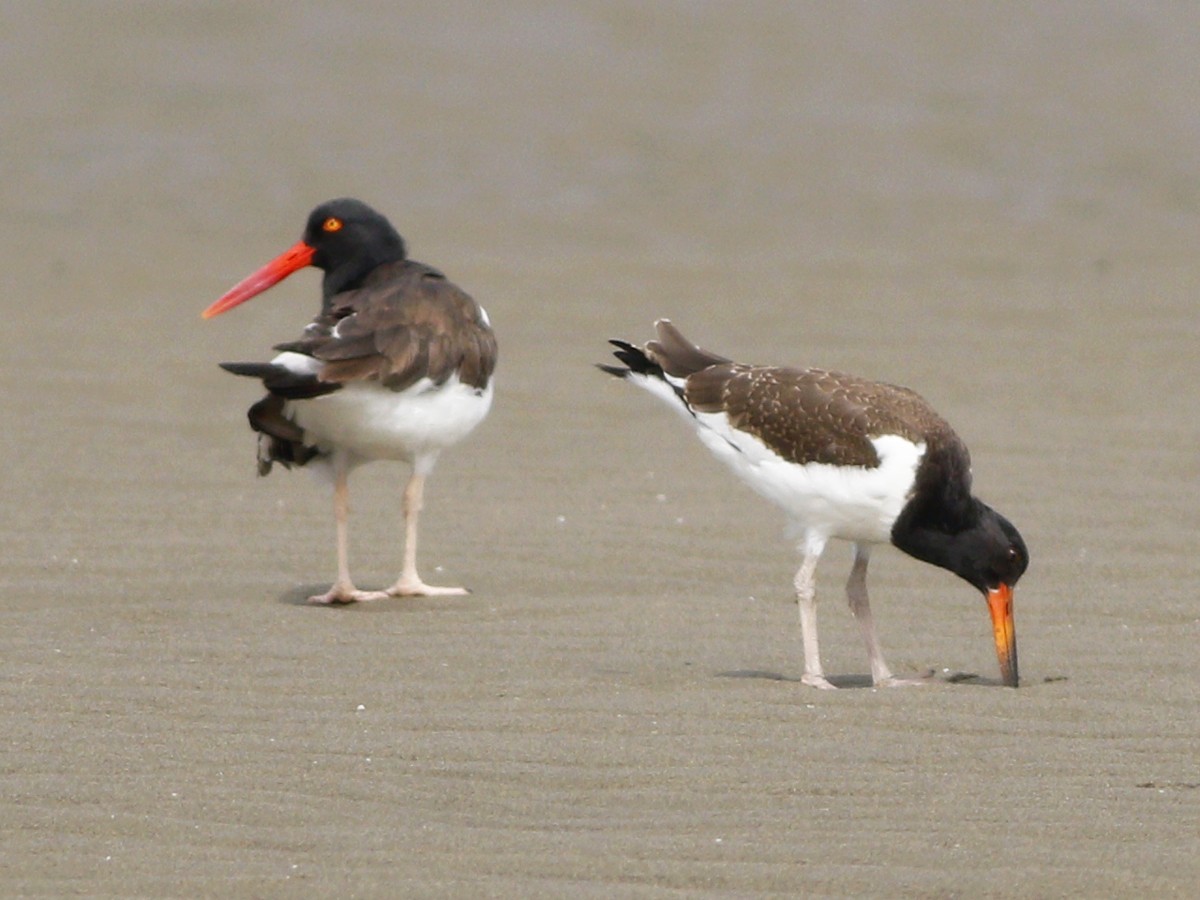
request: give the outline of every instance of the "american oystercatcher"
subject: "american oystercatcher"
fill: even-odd
[[[269,393],[248,411],[250,426],[259,433],[258,472],[265,476],[274,464],[322,467],[332,477],[337,535],[338,577],[327,593],[309,598],[313,603],[345,603],[386,597],[465,594],[464,588],[431,586],[422,581],[416,567],[417,526],[425,482],[442,451],[465,437],[486,416],[492,401],[497,345],[485,310],[437,270],[407,258],[404,241],[385,217],[356,199],[336,199],[318,206],[309,216],[302,240],[243,280],[202,313],[209,319],[263,292],[297,270],[312,265],[324,271],[322,309],[299,340],[275,346],[279,354],[268,363],[222,363],[232,373],[261,379]],[[401,460],[413,466],[403,499],[406,534],[402,573],[395,584],[383,591],[358,591],[350,579],[347,553],[348,475],[354,467],[375,460]]]
[[[640,348],[622,340],[611,341],[623,366],[600,366],[603,370],[641,386],[684,415],[706,447],[756,491],[785,510],[804,558],[794,579],[805,658],[803,682],[819,688],[835,688],[825,676],[819,656],[815,599],[815,569],[829,538],[854,542],[854,559],[847,587],[848,602],[862,633],[875,686],[917,683],[894,678],[884,660],[869,607],[865,573],[874,544],[889,542],[910,555],[959,575],[986,595],[1003,683],[1015,688],[1019,680],[1012,605],[1014,587],[1028,565],[1028,551],[1019,533],[1008,520],[972,495],[970,460],[965,444],[925,400],[909,389],[828,371],[739,364],[691,344],[667,319],[656,322],[657,339]]]

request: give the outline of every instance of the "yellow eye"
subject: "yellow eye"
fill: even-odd
[[[322,229],[326,232],[335,232],[339,230],[343,227],[343,222],[339,218],[333,217],[329,217],[322,223]]]

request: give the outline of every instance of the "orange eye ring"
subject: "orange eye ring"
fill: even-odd
[[[338,231],[343,227],[343,223],[341,219],[334,217],[329,217],[322,223],[322,230],[326,232],[334,232]]]

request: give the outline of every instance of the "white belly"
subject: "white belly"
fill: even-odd
[[[426,378],[400,393],[371,382],[352,383],[333,393],[309,400],[289,401],[285,413],[305,431],[305,441],[328,453],[340,448],[361,462],[379,459],[400,460],[418,464],[425,460],[430,464],[442,450],[460,441],[483,420],[490,408],[493,395],[492,383],[482,390],[460,383],[456,376],[442,385],[435,385]]]
[[[907,501],[925,446],[894,435],[871,439],[881,461],[877,468],[847,467],[821,463],[795,464],[780,458],[756,437],[730,428],[724,413],[697,415],[697,433],[708,448],[759,494],[781,507],[798,530],[823,538],[838,538],[861,542],[889,542],[892,526]]]

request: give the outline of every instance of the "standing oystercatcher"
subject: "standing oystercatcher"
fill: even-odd
[[[948,425],[915,391],[824,370],[755,366],[736,363],[693,345],[666,319],[656,322],[657,339],[640,348],[621,340],[611,341],[624,367],[601,366],[602,370],[640,385],[684,415],[706,447],[760,494],[783,508],[796,532],[804,559],[794,579],[805,658],[804,683],[826,689],[834,687],[824,675],[819,655],[815,599],[815,568],[829,538],[852,540],[856,550],[847,588],[849,604],[863,635],[875,686],[915,683],[895,679],[884,660],[869,607],[865,573],[873,544],[889,542],[910,555],[953,572],[983,592],[989,605],[1003,684],[1016,688],[1019,680],[1012,606],[1014,587],[1028,565],[1028,553],[1020,534],[1008,520],[972,495],[968,448]]]
[[[279,354],[269,363],[222,363],[232,373],[261,379],[269,393],[247,413],[252,428],[259,433],[258,471],[265,476],[273,464],[322,466],[332,475],[337,536],[338,577],[327,593],[309,598],[314,603],[345,603],[386,597],[464,594],[465,588],[428,586],[418,575],[416,563],[417,525],[425,482],[442,450],[462,440],[486,416],[492,401],[497,345],[485,310],[434,268],[406,258],[404,241],[385,217],[356,199],[336,199],[318,206],[310,215],[301,241],[246,278],[202,313],[209,319],[259,294],[301,268],[312,265],[324,271],[322,309],[299,340],[275,346]],[[410,462],[413,471],[404,493],[405,545],[402,575],[385,591],[357,591],[350,578],[347,557],[348,473],[357,465],[383,459]]]

